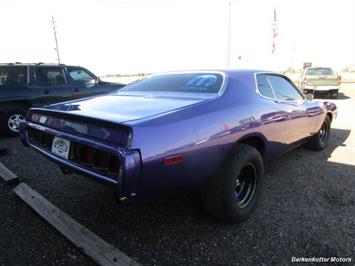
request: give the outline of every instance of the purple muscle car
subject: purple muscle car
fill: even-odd
[[[26,122],[22,123],[20,133],[22,141],[58,164],[62,169],[75,171],[113,185],[117,190],[121,198],[150,198],[179,191],[198,190],[201,194],[203,204],[209,213],[219,218],[235,223],[245,220],[251,213],[255,207],[262,188],[264,172],[264,162],[280,155],[298,146],[306,143],[310,149],[321,150],[327,145],[330,132],[330,124],[337,114],[337,107],[329,102],[314,101],[304,96],[287,77],[276,73],[253,70],[217,70],[213,71],[176,72],[155,75],[127,86],[119,91],[105,95],[52,105],[46,108],[33,108],[29,111]]]

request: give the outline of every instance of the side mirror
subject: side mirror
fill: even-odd
[[[313,94],[309,93],[308,92],[305,96],[307,101],[312,101],[313,99]]]
[[[99,84],[101,81],[99,77],[96,77],[96,84]]]

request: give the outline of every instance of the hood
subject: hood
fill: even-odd
[[[76,115],[95,118],[113,122],[120,123],[133,120],[142,119],[178,109],[184,107],[206,100],[206,98],[191,97],[153,96],[131,95],[109,94],[102,96],[56,104],[46,107],[47,110],[59,111]]]
[[[128,85],[126,84],[117,82],[113,82],[103,81],[101,79],[99,85],[109,86],[118,87],[122,87]]]

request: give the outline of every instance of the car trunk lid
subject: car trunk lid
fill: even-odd
[[[77,135],[84,135],[110,143],[114,143],[121,146],[130,147],[130,143],[132,128],[124,122],[135,120],[143,119],[169,112],[195,104],[207,99],[204,98],[182,97],[163,96],[155,97],[150,96],[122,95],[109,94],[101,96],[52,105],[45,108],[32,108],[27,120],[34,123],[65,132]]]
[[[308,85],[317,85],[328,86],[332,86],[339,85],[339,83],[337,75],[314,75],[308,76],[307,74],[308,80]]]
[[[163,95],[158,96],[146,95],[131,95],[110,94],[102,96],[75,101],[58,104],[47,107],[47,110],[64,112],[69,114],[100,119],[116,123],[122,123],[133,120],[142,119],[168,112],[195,104],[205,100],[207,98],[199,97],[187,97]]]

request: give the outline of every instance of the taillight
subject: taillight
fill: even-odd
[[[95,148],[78,143],[72,141],[72,151],[71,155],[70,160],[86,168],[107,176],[117,178],[119,175],[120,164],[120,160],[118,156]]]
[[[307,84],[309,80],[308,81],[308,76],[304,76],[304,79],[303,80],[304,84]]]
[[[95,165],[96,167],[103,168],[109,168],[109,154],[105,152],[101,151],[98,151],[97,158],[98,159]]]
[[[86,162],[90,163],[94,163],[95,157],[94,158],[95,154],[95,153],[94,149],[87,147],[85,150],[85,156]]]
[[[72,141],[71,145],[69,161],[73,162],[85,168],[98,173],[105,176],[116,179],[119,178],[120,173],[121,169],[121,161],[119,155],[108,152],[89,146],[76,142]],[[38,146],[45,149],[50,152],[51,151],[54,135],[45,132],[34,128],[29,128],[28,132],[31,144]]]

